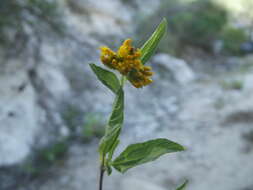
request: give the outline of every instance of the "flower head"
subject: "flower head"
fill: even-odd
[[[100,57],[103,64],[112,69],[118,70],[122,75],[127,76],[128,80],[132,83],[132,85],[138,88],[145,86],[151,83],[153,81],[149,78],[153,75],[153,72],[151,72],[151,67],[145,66],[142,64],[140,59],[141,55],[141,50],[137,49],[132,46],[132,39],[128,39],[123,42],[123,43],[118,50],[117,53],[111,50],[110,48],[106,47],[101,47],[101,57]]]
[[[103,64],[104,64],[109,67],[113,69],[117,69],[116,68],[112,63],[113,61],[116,57],[116,53],[111,50],[110,48],[106,47],[102,47],[100,48],[101,50],[101,54],[100,58]]]

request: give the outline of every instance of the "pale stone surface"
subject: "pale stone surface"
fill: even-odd
[[[153,60],[154,64],[159,64],[171,72],[175,80],[181,84],[186,84],[192,82],[196,77],[194,73],[184,60],[176,58],[172,56],[165,54],[158,54],[154,56]]]
[[[142,89],[136,89],[128,84],[125,89],[126,93],[126,114],[121,143],[115,155],[119,154],[128,144],[143,141],[154,138],[163,137],[173,140],[182,144],[188,148],[186,152],[173,154],[162,157],[155,162],[132,169],[124,175],[113,172],[112,177],[105,177],[105,190],[124,190],[128,189],[159,190],[175,189],[185,178],[190,180],[188,190],[212,190],[215,183],[215,190],[239,190],[252,189],[253,151],[247,147],[253,144],[243,136],[252,130],[253,90],[252,71],[248,70],[247,74],[239,73],[236,77],[243,81],[244,87],[240,90],[224,90],[220,85],[220,81],[234,76],[210,76],[210,81],[196,81],[196,75],[184,60],[164,54],[154,56],[154,83]],[[98,63],[98,48],[105,40],[112,41],[108,36],[113,35],[118,40],[120,35],[124,35],[131,30],[131,22],[135,22],[129,7],[125,8],[120,1],[107,0],[103,1],[79,0],[74,2],[79,10],[66,9],[66,20],[75,39],[64,42],[43,42],[41,49],[41,58],[39,62],[29,63],[29,68],[34,68],[34,77],[27,77],[28,70],[22,70],[26,62],[21,60],[16,64],[6,64],[6,73],[0,76],[0,166],[7,166],[20,163],[28,156],[32,154],[32,147],[36,145],[37,137],[45,136],[42,144],[46,144],[53,139],[59,139],[59,135],[65,138],[70,134],[64,123],[62,116],[60,107],[65,103],[73,102],[87,112],[99,112],[106,116],[110,113],[114,95],[96,80],[87,63],[91,61]],[[71,144],[70,149],[63,164],[52,168],[53,174],[44,176],[17,188],[7,188],[18,190],[59,190],[93,190],[97,189],[98,167],[98,155],[97,150],[98,140],[86,145],[75,143]],[[233,66],[247,61],[237,58],[232,60]],[[143,11],[148,4],[147,1],[137,1]],[[176,82],[167,77],[171,72]],[[159,67],[164,69],[159,74]],[[53,132],[58,129],[59,134]],[[0,188],[4,181],[0,181]],[[10,184],[16,184],[13,180]],[[152,5],[156,6],[155,0]],[[23,83],[26,84],[23,90]]]
[[[156,98],[152,98],[156,89],[149,87],[140,91],[137,91],[131,87],[126,87],[127,101],[131,100],[131,104],[126,104],[126,121],[123,130],[123,134],[121,138],[121,143],[115,155],[117,155],[130,143],[140,142],[149,139],[161,137],[166,138],[180,143],[187,148],[187,152],[176,153],[161,157],[157,161],[131,169],[123,175],[114,171],[111,177],[105,177],[104,185],[106,190],[149,189],[157,190],[174,189],[186,179],[190,181],[187,189],[192,190],[204,190],[213,189],[213,184],[217,184],[215,190],[235,190],[252,189],[252,175],[253,167],[252,163],[253,151],[248,147],[253,145],[242,136],[253,130],[251,115],[253,113],[252,88],[238,91],[232,90],[224,90],[219,84],[219,78],[225,76],[218,76],[208,83],[204,82],[192,83],[193,85],[178,89],[177,103],[179,102],[177,114],[170,117],[172,113],[164,111],[162,108],[167,109],[170,105],[157,104],[157,99],[164,101],[169,89],[163,88]],[[85,189],[89,190],[97,188],[98,170],[98,156],[96,149],[98,142],[94,141],[86,146],[84,150],[83,145],[73,146],[70,151],[64,167],[56,169],[57,177],[48,180],[41,185],[41,190],[62,189],[62,190],[73,189],[81,190]],[[104,101],[99,99],[99,97],[93,97],[93,102],[99,104]],[[246,80],[250,80],[252,73],[244,74]],[[40,180],[29,185],[31,187],[40,184]],[[176,104],[174,98],[168,102]],[[217,106],[217,100],[223,105]],[[152,106],[153,101],[158,106]],[[150,109],[144,109],[146,105]],[[171,82],[167,80],[167,85]],[[224,98],[224,102],[219,101]],[[158,116],[155,112],[159,112]]]
[[[143,179],[145,180],[133,178],[125,178],[127,179],[123,180],[122,181],[119,188],[122,190],[143,190],[141,189],[146,190],[167,190],[164,188],[160,187],[160,186],[153,183],[151,183],[147,180],[149,179]]]
[[[0,84],[1,88],[0,93],[0,131],[0,166],[12,165],[21,161],[31,152],[31,145],[33,144],[35,137],[38,133],[38,126],[41,114],[43,115],[43,113],[38,106],[36,100],[36,94],[27,77],[25,71],[17,71],[12,73],[0,76]]]

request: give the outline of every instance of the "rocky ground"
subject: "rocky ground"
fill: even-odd
[[[71,125],[76,125],[79,131],[83,116],[92,113],[99,113],[104,119],[110,112],[113,95],[102,85],[98,82],[88,66],[89,61],[98,63],[98,47],[105,44],[115,46],[124,38],[131,36],[136,13],[149,14],[159,5],[150,0],[148,4],[153,6],[145,6],[142,0],[129,2],[106,0],[102,4],[87,0],[77,0],[64,6],[65,21],[69,29],[68,34],[64,39],[53,38],[48,35],[42,36],[39,42],[31,38],[27,51],[22,57],[12,57],[5,60],[1,54],[1,59],[0,96],[0,133],[0,189],[7,190],[56,190],[60,189],[87,190],[97,189],[98,159],[97,150],[98,138],[86,144],[77,140],[70,141],[69,148],[65,157],[41,174],[35,177],[19,174],[19,167],[36,154],[36,150],[62,140],[73,135],[71,131]],[[105,189],[118,190],[134,189],[158,190],[173,189],[185,179],[189,179],[189,190],[207,190],[212,189],[223,190],[253,190],[253,163],[253,126],[253,103],[252,99],[253,87],[253,71],[251,67],[253,60],[252,56],[240,58],[230,58],[219,60],[230,64],[214,65],[217,61],[213,56],[206,57],[189,54],[191,58],[185,57],[187,61],[163,54],[157,54],[151,62],[155,72],[153,84],[140,90],[135,89],[129,85],[126,86],[126,117],[120,150],[130,143],[138,142],[157,137],[165,137],[180,143],[187,147],[187,151],[162,157],[158,161],[131,170],[124,175],[113,173],[112,177],[106,177],[105,184]],[[70,116],[69,109],[75,107],[82,119],[73,122],[71,117],[66,120],[66,114]],[[120,14],[115,14],[115,10],[120,10]],[[32,170],[34,166],[26,168]]]
[[[181,84],[177,81],[172,82],[165,78],[171,74],[165,70],[160,74],[162,64],[154,65],[158,79],[149,87],[139,90],[127,87],[126,121],[120,150],[127,144],[157,137],[165,137],[180,143],[188,148],[185,152],[162,157],[156,162],[144,165],[131,170],[124,175],[113,173],[112,177],[107,177],[105,181],[105,189],[135,190],[139,189],[158,190],[172,189],[186,179],[190,181],[188,189],[193,190],[213,189],[222,190],[253,190],[253,184],[252,178],[253,172],[252,126],[253,106],[252,94],[253,90],[252,85],[253,76],[251,68],[246,71],[238,71],[239,67],[232,71],[201,79],[197,79],[187,84]],[[94,141],[86,146],[78,144],[72,146],[63,165],[54,167],[53,177],[45,177],[43,183],[39,180],[25,188],[44,190],[62,189],[89,190],[97,188],[97,173],[98,167],[96,147],[98,142]],[[226,81],[232,85],[234,80],[240,80],[242,84],[241,88],[226,87],[222,82]],[[101,104],[101,99],[97,99],[97,104]],[[168,91],[169,86],[171,91]]]

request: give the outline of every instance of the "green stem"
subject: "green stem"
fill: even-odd
[[[122,88],[124,86],[126,79],[126,77],[122,75],[120,81]]]
[[[105,168],[105,161],[106,157],[103,153],[101,160],[100,172],[99,179],[99,190],[103,190],[103,183]],[[126,79],[126,77],[122,75],[120,80],[120,84],[123,89]]]

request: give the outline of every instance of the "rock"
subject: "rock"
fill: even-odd
[[[63,74],[60,68],[49,63],[56,60],[45,60],[46,64],[39,64],[28,69],[23,64],[23,59],[18,60],[14,59],[10,60],[6,60],[5,70],[1,71],[0,84],[1,88],[0,93],[0,155],[0,166],[7,166],[21,163],[24,159],[33,154],[33,150],[41,148],[49,143],[65,137],[69,135],[66,128],[63,124],[60,115],[58,106],[61,102],[61,100],[67,97],[71,91],[68,81]],[[44,55],[50,55],[47,51]]]
[[[223,41],[219,40],[217,40],[213,43],[213,47],[212,47],[214,54],[218,55],[219,54],[221,53],[222,49],[224,44]]]
[[[110,35],[112,36],[125,34],[123,33],[130,30],[129,25],[131,25],[132,12],[126,7],[119,1],[103,0],[105,1],[81,0],[75,0],[73,1],[69,1],[68,5],[71,11],[66,18],[68,23],[75,29],[82,32],[83,34],[87,33],[92,34],[103,35],[101,36]],[[115,10],[121,10],[119,14],[115,14]]]
[[[249,75],[247,75],[245,76],[244,89],[248,91],[252,91],[253,83],[253,75],[251,74]]]
[[[119,189],[124,190],[166,190],[160,186],[157,185],[148,181],[149,180],[144,180],[132,178],[127,178],[123,179],[121,183],[121,188]]]
[[[245,42],[241,44],[240,49],[243,53],[248,54],[253,52],[253,42]]]
[[[82,63],[90,61],[90,57],[85,55],[91,51],[97,53],[90,45],[90,41],[98,41],[93,37],[87,37],[88,34],[96,31],[102,35],[122,34],[125,30],[131,20],[131,13],[125,8],[121,10],[121,14],[114,14],[115,10],[119,10],[122,6],[121,2],[107,0],[101,4],[90,0],[78,0],[76,6],[81,11],[87,12],[79,15],[73,9],[67,11],[67,7],[65,7],[66,14],[65,21],[67,25],[71,28],[71,35],[75,35],[80,38],[79,44],[71,39],[71,43],[67,40],[61,40],[50,38],[50,35],[41,37],[40,42],[30,40],[27,51],[23,52],[24,56],[18,57],[14,61],[9,59],[2,60],[6,52],[1,50],[0,56],[1,67],[0,87],[1,85],[0,95],[0,166],[6,166],[15,164],[19,164],[26,158],[34,153],[32,149],[37,149],[59,140],[68,136],[69,132],[65,125],[62,116],[62,104],[67,103],[74,99],[71,95],[75,92],[80,93],[80,91],[87,88],[88,86],[77,89],[73,89],[71,78],[63,72],[66,65],[70,63],[74,67],[79,65],[89,66]],[[78,81],[83,84],[91,83],[87,77],[91,72],[88,68],[89,74],[85,75],[85,69],[80,73],[85,76]],[[83,102],[83,97],[75,101]],[[33,39],[33,35],[28,37]],[[69,69],[67,73],[72,73]],[[88,13],[89,19],[86,19]]]
[[[165,69],[169,70],[172,74],[174,79],[179,83],[183,85],[184,85],[191,82],[196,79],[196,77],[194,73],[184,60],[176,58],[166,54],[158,54],[154,56],[153,61],[156,64],[158,64],[164,67]]]
[[[239,92],[223,91],[215,81],[186,85],[196,79],[195,74],[185,61],[166,54],[157,54],[153,60],[166,74],[170,72],[176,82],[185,86],[181,87],[176,83],[163,79],[159,73],[153,77],[154,83],[142,89],[136,89],[129,85],[125,85],[126,99],[125,120],[119,152],[127,145],[134,142],[141,142],[148,139],[164,137],[180,143],[188,148],[185,153],[177,153],[170,156],[165,156],[153,163],[138,168],[134,171],[123,176],[114,172],[110,178],[106,178],[105,189],[116,190],[165,190],[178,184],[179,178],[193,179],[189,189],[199,190],[206,189],[212,189],[212,184],[217,184],[217,190],[232,189],[241,189],[250,185],[252,172],[252,152],[245,156],[239,153],[242,144],[241,135],[243,128],[235,127],[228,130],[219,123],[228,117],[228,111],[234,110],[235,106],[230,102],[236,102],[243,107],[251,102],[252,76],[246,79],[246,88]],[[41,39],[37,57],[31,61],[28,77],[25,68],[26,61],[18,60],[20,67],[13,72],[8,72],[0,75],[0,166],[7,166],[22,162],[29,155],[33,155],[33,149],[60,139],[67,138],[71,132],[65,125],[61,113],[65,104],[76,105],[80,106],[80,113],[71,113],[74,118],[78,115],[83,118],[82,110],[91,113],[102,113],[105,117],[109,116],[114,95],[98,81],[88,66],[89,61],[98,63],[98,47],[107,42],[119,42],[118,35],[124,35],[132,30],[132,23],[136,22],[131,8],[120,1],[107,0],[103,1],[81,0],[72,0],[64,18],[69,27],[72,38],[68,40],[57,40],[46,36]],[[15,177],[17,172],[17,166],[9,174],[3,170],[0,176],[0,189],[32,190],[39,189],[43,190],[58,189],[64,190],[71,189],[94,189],[97,183],[98,157],[97,149],[98,139],[88,144],[85,144],[75,141],[71,145],[64,162],[60,162],[50,169],[49,175],[40,176],[32,181],[27,181],[22,177]],[[218,97],[226,99],[222,109],[218,110],[214,108],[213,104]],[[154,7],[149,5],[150,0],[138,0],[138,3],[144,11],[148,6],[152,11]],[[252,111],[241,114],[243,121],[252,117]],[[249,128],[252,127],[252,119],[249,123],[242,123]],[[229,98],[229,104],[225,104],[229,95],[234,95],[233,99]],[[7,62],[1,67],[9,67],[11,63]],[[203,65],[203,58],[199,61],[199,65]],[[24,184],[19,184],[20,180],[25,181]],[[253,110],[251,105],[246,110]],[[200,180],[204,175],[206,180]],[[245,167],[241,167],[241,163],[244,163]],[[212,56],[210,61],[215,62]],[[137,8],[138,14],[142,15]],[[250,135],[245,138],[251,139]],[[112,47],[116,47],[115,43]]]
[[[1,88],[0,93],[0,130],[1,128],[0,137],[0,166],[5,166],[15,164],[21,162],[25,157],[31,153],[31,146],[34,142],[35,138],[39,131],[39,126],[40,117],[43,113],[36,103],[36,94],[33,88],[29,82],[25,72],[19,71],[19,72],[1,75],[0,80],[0,84]]]
[[[65,76],[64,76],[62,70],[61,72],[60,68],[55,67],[48,65],[44,64],[37,68],[38,72],[38,79],[39,77],[41,84],[42,82],[44,86],[43,87],[47,89],[48,93],[55,99],[63,98],[64,96],[68,96],[71,91],[69,83]]]

